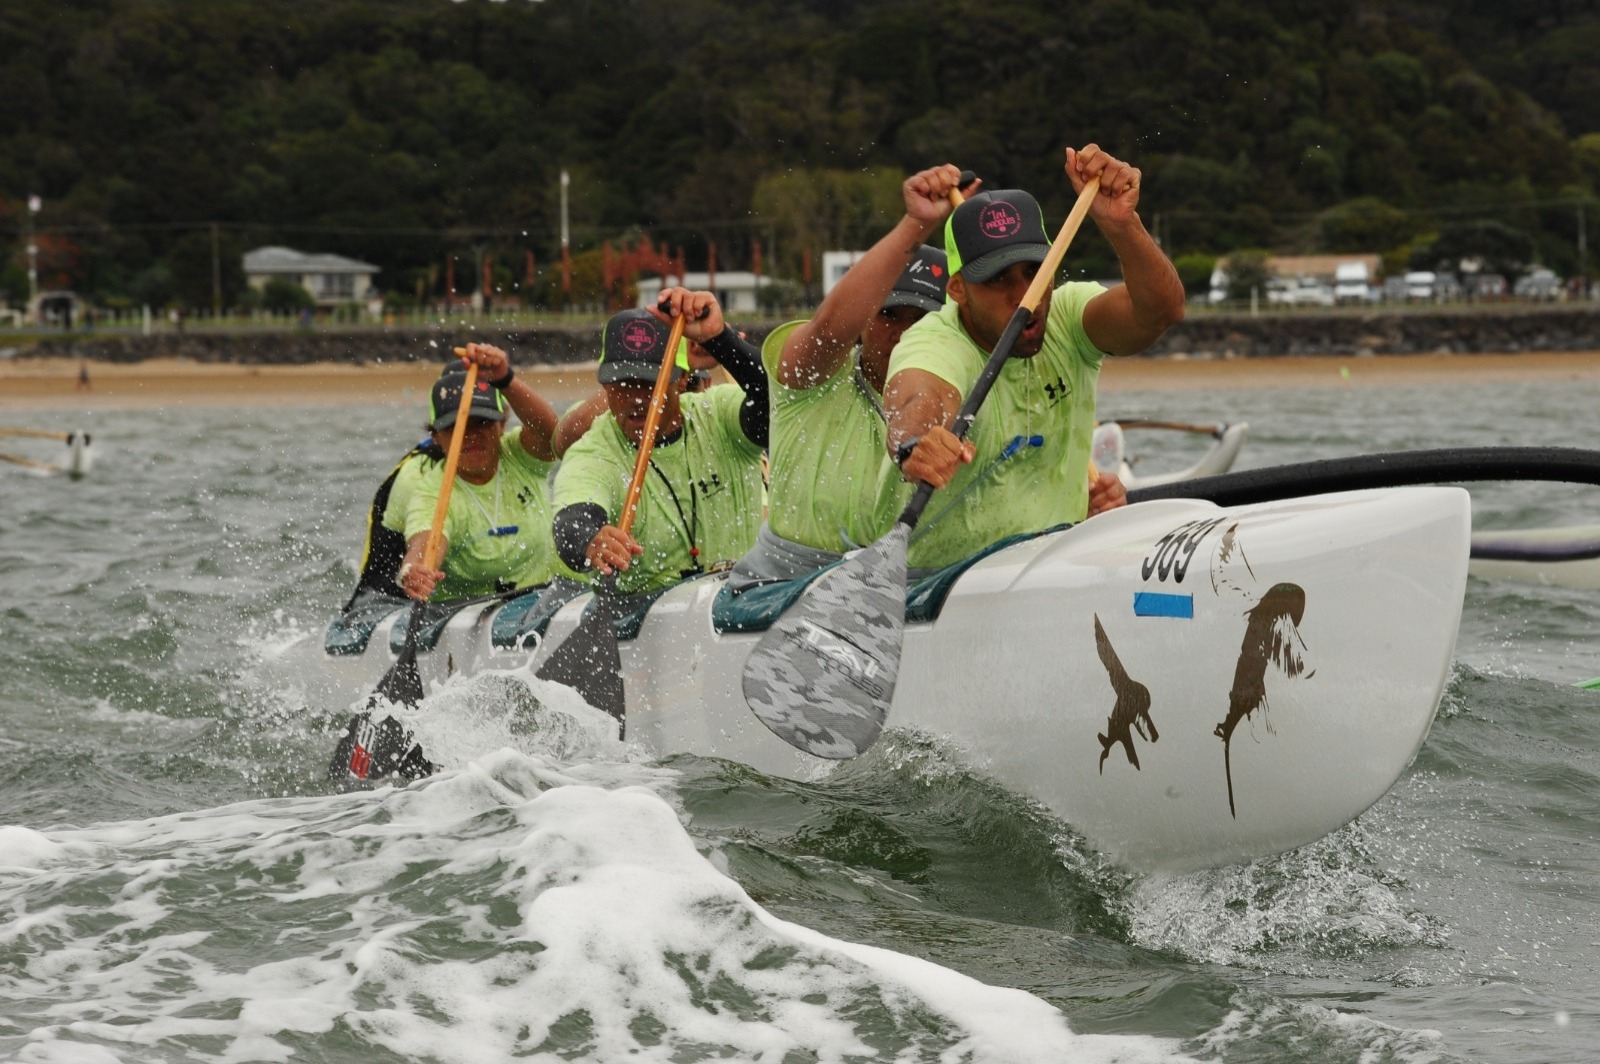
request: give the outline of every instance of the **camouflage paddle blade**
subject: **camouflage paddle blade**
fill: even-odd
[[[844,759],[860,755],[876,741],[885,723],[896,684],[904,631],[907,525],[897,523],[893,530],[868,549],[817,579],[766,633],[746,661],[742,688],[753,713],[774,733],[798,749],[823,758]]]

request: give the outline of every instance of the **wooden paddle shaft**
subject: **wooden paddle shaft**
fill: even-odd
[[[1024,296],[1021,304],[1031,312],[1036,310],[1046,290],[1052,282],[1067,249],[1088,213],[1101,185],[1097,176],[1085,184],[1061,229]]]
[[[666,349],[653,389],[633,472],[618,525],[619,529],[625,534],[631,529],[637,510],[645,476],[648,469],[656,433],[665,404],[667,388],[670,383],[676,360],[677,349],[682,340],[686,324],[686,316],[681,314],[674,318],[668,338]]]
[[[443,476],[422,560],[427,569],[437,569],[442,541],[442,530],[449,503],[468,420],[468,415],[477,382],[478,367],[476,363],[469,363],[455,421],[453,425]],[[459,355],[463,349],[456,349]]]

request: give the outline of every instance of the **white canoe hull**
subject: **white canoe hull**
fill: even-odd
[[[1425,739],[1449,673],[1467,577],[1470,506],[1465,490],[1425,487],[1328,495],[1228,509],[1192,499],[1143,503],[998,551],[962,574],[934,622],[908,625],[889,726],[927,732],[963,751],[974,767],[1052,810],[1106,854],[1137,870],[1177,870],[1249,860],[1306,844],[1351,821],[1392,787]],[[629,739],[659,754],[689,752],[742,762],[767,773],[806,779],[828,764],[786,745],[754,717],[742,696],[742,666],[760,634],[718,634],[711,624],[711,605],[723,581],[709,577],[675,587],[654,604],[635,639],[621,643]],[[454,617],[436,649],[418,656],[424,677],[527,665],[528,653],[490,647],[490,606]],[[378,627],[365,656],[326,659],[353,678],[352,698],[370,687],[390,662],[388,628],[405,622],[401,612]],[[588,595],[567,604],[550,623],[545,645],[556,646],[575,624]]]

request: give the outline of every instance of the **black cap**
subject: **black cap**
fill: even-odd
[[[660,369],[670,329],[644,308],[621,311],[608,320],[603,331],[601,357],[597,372],[599,382],[603,384],[625,381],[655,382]],[[688,370],[687,344],[680,340],[673,375],[674,380]]]
[[[1020,262],[1042,263],[1048,254],[1050,241],[1044,227],[1041,207],[1033,196],[1021,189],[979,193],[964,202],[953,212],[946,225],[945,242],[950,270],[977,284],[988,281],[1010,265]]]
[[[884,308],[907,306],[930,312],[937,312],[944,302],[945,290],[949,272],[946,253],[929,245],[921,245],[908,265],[897,280],[893,289],[883,303]]]
[[[466,375],[464,371],[453,370],[442,373],[431,388],[431,429],[441,431],[455,426]],[[481,378],[476,381],[467,417],[498,421],[505,421],[507,417],[504,396]]]

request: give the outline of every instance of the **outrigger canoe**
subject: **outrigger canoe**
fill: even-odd
[[[1460,487],[1416,487],[1345,492],[1238,505],[1182,497],[1134,504],[1073,526],[1006,542],[908,588],[905,639],[887,725],[937,736],[976,768],[1061,817],[1103,853],[1137,870],[1179,870],[1258,859],[1313,841],[1355,818],[1390,790],[1424,741],[1448,677],[1467,581],[1470,503]],[[729,759],[781,777],[811,779],[830,764],[781,740],[752,714],[740,685],[745,662],[765,629],[804,588],[781,584],[734,596],[720,575],[692,579],[620,613],[617,624],[626,699],[624,737],[659,755],[684,752]],[[548,589],[442,611],[418,642],[418,664],[428,690],[455,674],[535,666],[574,629],[592,597],[586,592],[568,600]],[[329,627],[323,660],[353,702],[370,690],[404,640],[404,604],[368,598]]]
[[[1231,469],[1243,445],[1248,429],[1248,423],[1193,424],[1143,418],[1108,419],[1097,426],[1093,437],[1092,454],[1098,468],[1116,473],[1127,488],[1148,487],[1199,477],[1223,474]],[[1126,429],[1161,429],[1208,435],[1213,439],[1211,445],[1196,461],[1180,469],[1162,472],[1138,470],[1139,456],[1130,453],[1125,438]]]
[[[86,432],[70,432],[66,433],[25,428],[12,428],[0,427],[0,437],[45,439],[63,442],[67,448],[65,460],[58,464],[0,451],[0,461],[46,474],[67,473],[71,479],[79,479],[88,473],[92,465],[92,436]]]

